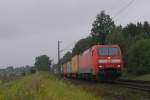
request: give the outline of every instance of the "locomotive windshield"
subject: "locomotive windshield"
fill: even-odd
[[[102,47],[104,48],[99,48],[98,53],[100,56],[110,56],[117,55],[119,53],[119,49],[116,47]]]

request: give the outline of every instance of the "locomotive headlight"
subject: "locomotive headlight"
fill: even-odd
[[[104,67],[100,65],[99,68],[100,68]]]
[[[116,66],[119,68],[122,66],[118,65]]]

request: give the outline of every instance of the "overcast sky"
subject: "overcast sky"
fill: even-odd
[[[56,63],[57,59],[57,39],[62,41],[61,45],[61,49],[68,47],[68,50],[71,49],[71,45],[72,45],[78,40],[89,35],[92,23],[95,19],[95,17],[101,10],[105,10],[107,14],[110,14],[113,18],[117,13],[117,15],[114,19],[116,24],[120,24],[125,25],[130,22],[145,21],[145,20],[150,21],[150,0],[136,0],[125,10],[122,13],[118,14],[119,11],[128,4],[132,0],[0,0],[0,67],[11,65],[16,66],[33,65],[35,57],[44,54],[48,55],[50,58],[54,58]],[[60,54],[63,56],[63,53]]]

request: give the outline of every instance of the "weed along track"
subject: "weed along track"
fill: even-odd
[[[98,100],[101,98],[96,96],[90,93],[88,93],[84,90],[68,83],[66,83],[60,79],[56,76],[52,75],[47,72],[40,72],[33,75],[25,76],[24,78],[17,80],[15,80],[6,85],[4,84],[0,86],[0,100]]]

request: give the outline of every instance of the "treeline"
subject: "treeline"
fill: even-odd
[[[33,66],[28,66],[27,64],[27,66],[15,68],[13,66],[9,66],[6,68],[0,69],[0,83],[7,82],[11,80],[14,80],[15,79],[23,76],[32,74],[36,72],[36,71]]]
[[[15,77],[19,77],[27,75],[33,74],[38,71],[49,71],[51,68],[51,61],[47,55],[40,55],[42,56],[38,56],[35,58],[35,62],[34,66],[28,66],[30,65],[25,66],[21,66],[16,68],[17,67],[9,66],[5,68],[1,69],[0,70],[0,82],[3,81],[7,81],[17,78]]]
[[[136,23],[131,23],[125,26],[124,27],[120,25],[120,26],[115,25],[115,24],[112,18],[103,11],[101,13],[97,15],[95,21],[93,22],[91,32],[88,37],[80,40],[76,43],[72,51],[73,52],[67,52],[60,61],[62,64],[70,60],[73,56],[81,53],[92,46],[92,45],[99,44],[118,44],[121,48],[123,53],[124,65],[124,74],[127,75],[131,74],[132,75],[140,75],[150,73],[150,24],[146,21],[143,23],[139,22],[135,24]]]
[[[125,72],[128,74],[138,75],[150,73],[150,24],[146,21],[143,23],[138,22],[137,24],[131,23],[124,27],[121,26],[117,27],[114,28],[111,34],[108,35],[107,39],[107,43],[110,44],[119,44],[122,49],[124,60],[125,68]]]
[[[35,71],[35,70],[33,66],[27,66],[29,65],[15,68],[13,66],[9,66],[6,68],[0,69],[0,77],[6,76],[10,77],[11,76],[22,76],[36,72]]]

